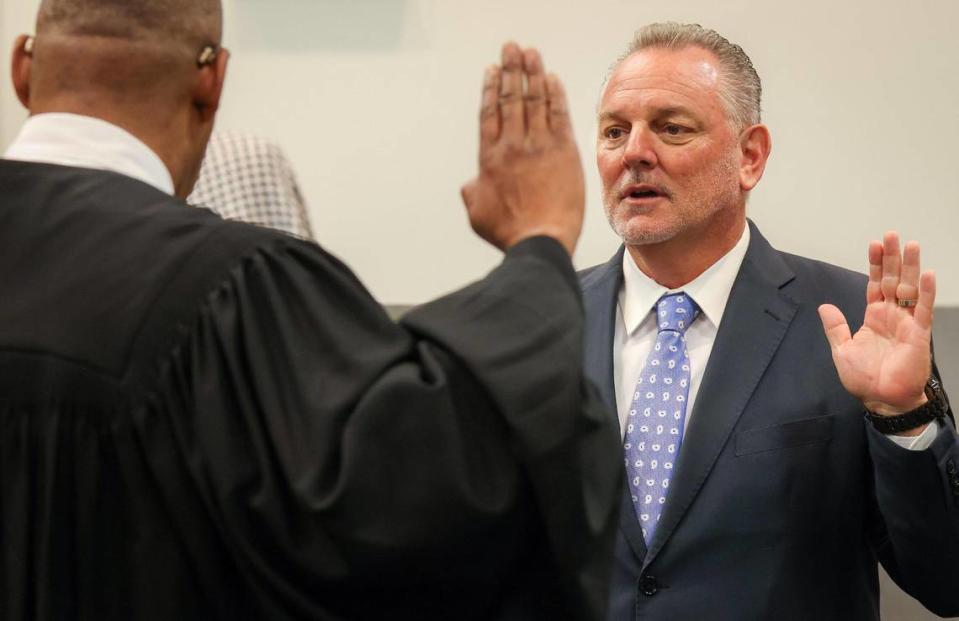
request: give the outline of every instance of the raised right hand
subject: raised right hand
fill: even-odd
[[[477,234],[502,251],[530,236],[545,235],[556,237],[572,255],[581,232],[585,199],[583,169],[572,132],[564,89],[556,75],[545,75],[541,57],[535,49],[522,50],[513,42],[502,47],[502,65],[488,68],[484,81],[480,120],[479,175],[462,187],[462,195],[473,228]]]

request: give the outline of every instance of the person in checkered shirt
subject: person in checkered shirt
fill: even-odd
[[[279,146],[270,140],[255,135],[229,131],[214,131],[204,158],[199,179],[187,202],[195,206],[208,208],[226,219],[243,221],[283,231],[303,239],[313,239],[306,207],[291,164]]]

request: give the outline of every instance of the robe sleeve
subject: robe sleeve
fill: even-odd
[[[246,258],[208,297],[195,324],[173,354],[146,418],[169,424],[177,453],[202,504],[202,515],[179,520],[207,520],[265,615],[313,618],[373,618],[388,611],[391,618],[443,619],[540,618],[601,619],[605,611],[606,587],[622,478],[617,426],[582,375],[582,304],[570,260],[555,240],[535,238],[516,245],[485,279],[411,312],[400,324],[394,323],[345,266],[312,244],[282,238]]]

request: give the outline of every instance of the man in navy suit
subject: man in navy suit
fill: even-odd
[[[918,243],[901,244],[892,231],[869,246],[869,277],[773,249],[745,215],[746,197],[762,176],[771,145],[770,132],[760,121],[760,80],[745,52],[716,33],[693,25],[657,24],[645,27],[611,74],[600,103],[597,157],[608,219],[625,244],[610,261],[581,274],[587,317],[586,369],[620,417],[627,477],[611,589],[610,620],[878,619],[878,560],[900,586],[938,615],[959,615],[959,446],[952,416],[931,357],[931,325],[936,282],[932,272],[920,273]]]

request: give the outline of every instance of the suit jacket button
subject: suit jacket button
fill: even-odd
[[[645,575],[641,577],[640,584],[640,589],[643,594],[647,596],[654,596],[658,591],[659,587],[657,579],[653,576],[649,575]]]
[[[955,463],[952,459],[947,462],[947,473],[953,477],[957,474],[957,468]]]

